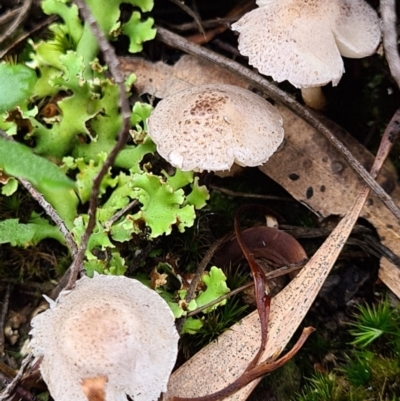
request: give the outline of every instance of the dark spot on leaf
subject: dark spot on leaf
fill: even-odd
[[[344,166],[342,162],[335,160],[337,161],[332,161],[331,165],[332,173],[337,174],[341,173],[343,171],[344,167]]]
[[[312,187],[308,187],[306,191],[306,198],[309,199],[313,196],[313,189]]]
[[[295,181],[299,179],[300,177],[300,176],[294,173],[290,174],[288,175],[290,176],[288,176],[290,180]]]

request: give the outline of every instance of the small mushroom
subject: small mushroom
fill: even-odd
[[[281,117],[278,111],[269,103],[259,96],[245,89],[230,85],[213,84],[190,87],[160,101],[148,120],[149,135],[156,144],[158,153],[174,166],[186,171],[192,170],[197,171],[218,171],[229,170],[234,163],[244,166],[257,166],[265,163],[277,149],[283,140],[284,134]]]
[[[43,377],[55,401],[82,401],[105,400],[126,401],[127,395],[136,401],[148,401],[157,400],[161,392],[166,390],[168,379],[176,359],[178,337],[172,312],[166,303],[159,295],[136,280],[120,276],[97,275],[92,279],[84,277],[77,282],[74,290],[62,292],[56,302],[51,303],[51,308],[33,319],[31,348],[35,357],[43,357],[40,368]]]
[[[249,63],[258,69],[262,74],[270,76],[277,82],[287,80],[297,88],[301,88],[304,101],[311,107],[322,108],[325,102],[320,87],[330,82],[336,87],[344,71],[342,56],[352,58],[362,58],[374,53],[379,43],[381,35],[379,19],[375,11],[363,0],[257,0],[259,7],[245,15],[231,27],[240,33],[239,40],[239,52],[249,58]]]

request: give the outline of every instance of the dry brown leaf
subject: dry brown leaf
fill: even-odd
[[[129,57],[123,57],[119,58],[122,72],[127,75],[133,72],[138,79],[135,83],[135,87],[139,94],[147,93],[161,99],[191,86],[205,84],[222,83],[234,85],[246,88],[248,85],[238,78],[235,74],[221,69],[206,61],[195,58],[191,56],[185,55],[172,67],[162,62],[152,63],[141,58]]]
[[[242,231],[241,235],[246,245],[251,251],[255,258],[260,259],[265,259],[271,262],[276,266],[283,266],[298,263],[307,259],[307,255],[303,248],[297,240],[289,234],[272,227],[262,226],[255,226]],[[223,268],[235,263],[244,258],[243,253],[235,236],[219,248],[213,258],[213,262],[219,267]]]
[[[285,138],[285,144],[281,150],[273,155],[268,163],[260,167],[260,170],[283,186],[290,194],[321,217],[332,215],[342,216],[347,212],[362,186],[361,182],[339,153],[319,133],[291,111],[281,105],[277,106],[284,120]],[[376,229],[382,243],[395,254],[400,255],[400,224],[380,201],[372,195],[368,199],[360,215],[371,223]],[[336,134],[347,147],[367,169],[372,165],[373,157],[367,150],[342,129],[330,122],[330,128],[335,130]],[[400,270],[384,257],[380,261],[381,266],[379,276],[382,281],[400,298]],[[400,190],[395,173],[391,171],[389,163],[376,180],[391,196],[396,203],[400,205]]]
[[[264,166],[259,168],[280,184],[298,200],[322,217],[332,214],[343,215],[347,212],[362,187],[355,173],[349,168],[344,160],[323,137],[300,118],[282,106],[278,106],[284,120],[286,140],[281,150]],[[256,312],[245,318],[193,357],[171,376],[165,400],[174,396],[193,397],[212,393],[227,386],[241,374],[258,350],[260,339],[259,319]],[[330,270],[325,267],[323,273],[315,281],[315,271],[303,270],[294,281],[272,300],[267,351],[263,356],[262,361],[276,354],[277,350],[282,350],[291,337],[311,303]],[[217,78],[214,71],[218,68],[208,62],[185,56],[196,68],[186,70],[186,76],[179,71],[180,66],[172,67],[157,63],[155,67],[151,63],[147,64],[144,71],[132,69],[138,76],[138,92],[154,94],[158,97],[164,97],[171,93],[171,88],[176,88],[176,81],[182,88],[195,84],[210,83],[209,78],[213,78],[212,82],[231,83],[224,80],[224,73]],[[398,254],[400,250],[399,241],[400,226],[391,214],[373,195],[368,200],[361,213],[377,230],[381,240],[391,251]],[[382,258],[379,274],[382,281],[400,297],[400,272],[388,259]],[[373,164],[373,156],[343,130],[337,129],[338,135],[350,150],[367,168]],[[380,175],[378,181],[391,196],[396,203],[400,204],[400,188],[395,174],[387,168]],[[231,396],[229,400],[245,400],[258,382],[255,381]],[[348,219],[343,219],[335,233],[339,232],[344,240],[351,229]],[[316,256],[324,260],[324,253],[338,254],[338,250],[327,249],[325,245],[318,251]],[[152,70],[158,73],[156,82]],[[243,81],[239,81],[241,87],[247,87]]]
[[[272,299],[268,328],[268,342],[265,351],[260,359],[261,362],[279,355],[288,343],[305,316],[317,295],[347,240],[362,209],[370,191],[368,187],[362,186],[354,202],[340,222],[307,264],[291,282],[288,286]],[[231,373],[239,364],[241,372],[245,370],[247,366],[242,366],[243,359],[251,360],[257,347],[253,337],[243,337],[249,334],[260,333],[258,317],[255,313],[244,319],[218,338],[217,342],[211,344],[201,351],[174,373],[169,382],[167,398],[175,396],[188,398],[201,396],[214,393],[225,388],[241,375],[236,373]],[[400,110],[395,115],[383,138],[383,144],[373,165],[371,175],[376,176],[392,145],[390,138],[391,134],[399,135],[398,120]],[[245,400],[258,381],[256,380],[225,399],[236,400]],[[189,377],[186,375],[196,373],[208,363],[208,371],[200,375],[196,374],[196,381],[188,384]],[[232,338],[240,344],[240,348],[232,349],[233,345]],[[242,357],[243,350],[250,354],[251,358],[247,359]],[[208,383],[212,383],[212,388],[204,393],[204,388]],[[220,372],[222,366],[225,370]]]

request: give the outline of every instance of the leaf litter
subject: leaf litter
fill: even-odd
[[[359,214],[360,214],[369,194],[369,188],[361,185],[355,175],[345,178],[346,168],[345,162],[341,163],[340,156],[335,155],[337,159],[333,160],[329,159],[315,162],[319,167],[314,169],[312,158],[307,159],[307,152],[303,148],[305,163],[302,165],[289,166],[295,171],[301,171],[303,175],[278,168],[276,172],[282,173],[281,181],[288,180],[299,185],[294,185],[292,189],[289,184],[283,185],[290,193],[299,191],[296,198],[309,207],[320,216],[325,216],[331,214],[333,209],[329,203],[326,199],[332,199],[331,195],[327,188],[332,189],[326,183],[322,184],[311,175],[303,181],[304,166],[307,173],[320,169],[325,174],[327,165],[331,165],[327,175],[332,176],[336,175],[335,179],[347,190],[341,192],[341,201],[345,198],[350,202],[350,208],[343,202],[338,202],[338,208],[342,207],[345,210],[337,214],[345,216],[323,245],[296,278],[272,301],[265,292],[266,284],[264,274],[255,261],[252,252],[248,250],[246,245],[241,238],[241,234],[236,220],[236,237],[252,269],[256,290],[256,299],[259,315],[264,324],[260,331],[255,314],[250,315],[241,322],[241,326],[246,326],[246,321],[250,322],[251,318],[255,319],[256,326],[253,333],[250,333],[249,338],[255,333],[254,349],[250,351],[252,355],[250,364],[244,370],[244,374],[224,390],[220,395],[227,395],[231,390],[236,389],[281,365],[299,348],[312,329],[307,330],[293,349],[285,357],[277,359],[285,345],[304,316],[323,283],[325,278],[345,243]],[[383,224],[385,218],[374,219],[374,208],[382,209],[390,217],[389,213],[380,203],[376,206],[376,199],[370,198],[367,204],[367,212],[363,212],[366,218],[374,224],[388,248],[394,247],[399,238],[388,238],[382,234],[392,230],[396,232],[392,224]],[[390,123],[382,141],[382,146],[385,150],[380,149],[371,170],[371,176],[375,178],[382,166],[384,160],[390,147],[389,143],[393,143],[393,137],[398,135],[398,116],[395,115],[394,120]],[[380,276],[386,284],[396,292],[399,287],[398,280],[388,277],[387,272],[394,268],[393,264],[386,259],[382,259]],[[396,199],[393,195],[398,188],[391,172],[385,172],[383,179],[383,187]],[[196,365],[200,359],[197,355],[173,375],[170,385],[173,389],[176,374],[183,369],[189,370],[191,361]],[[313,202],[315,188],[318,188],[320,192],[326,195],[324,205]],[[318,144],[323,148],[323,152],[313,154],[332,154],[337,152],[323,144]],[[291,154],[291,161],[297,148],[291,148],[292,152],[285,150],[287,142],[280,153]],[[176,85],[186,86],[186,81],[177,77]],[[246,397],[246,391],[242,390],[232,396],[240,399],[242,393]],[[171,388],[167,396],[180,399],[178,391],[178,398]],[[208,400],[217,399],[221,397],[212,395],[203,397]],[[269,337],[267,342],[266,322],[269,318]],[[358,195],[356,200],[351,206],[352,192]],[[236,330],[236,325],[233,329],[235,335],[243,331],[243,327]],[[207,350],[214,345],[212,344],[199,353],[200,357],[202,353],[207,354]],[[322,141],[315,134],[313,138],[317,144]],[[276,314],[280,307],[282,314],[277,318]],[[322,173],[319,177],[323,183],[325,178]],[[347,192],[349,182],[352,183],[351,190]],[[203,68],[200,75],[206,77]],[[317,268],[317,274],[309,274]],[[312,127],[307,127],[306,131],[312,131]],[[240,344],[247,346],[248,340]],[[193,388],[201,387],[198,382]],[[362,152],[362,147],[358,145],[358,150]],[[372,163],[370,158],[365,165]],[[213,381],[214,388],[211,392],[215,391],[215,381]],[[292,295],[298,295],[297,301]],[[224,340],[225,333],[221,338],[222,343]],[[262,343],[257,338],[257,331]],[[301,120],[293,114],[294,119]],[[274,170],[271,174],[269,171],[268,175],[273,176]],[[298,302],[304,298],[304,303]],[[185,387],[181,385],[180,392]],[[271,304],[273,309],[269,312]],[[259,357],[264,352],[261,360]],[[328,204],[329,208],[323,208]],[[308,293],[305,289],[311,289]],[[147,94],[152,92],[146,90]],[[265,172],[262,166],[260,169]],[[366,160],[370,156],[366,155]],[[228,382],[232,382],[231,378]]]
[[[293,196],[321,217],[326,217],[332,214],[346,215],[329,238],[293,282],[272,300],[269,324],[267,349],[260,360],[261,365],[266,360],[277,358],[301,322],[345,243],[359,215],[372,223],[377,230],[383,244],[395,252],[397,248],[400,227],[380,201],[373,197],[368,199],[369,189],[363,187],[356,175],[332,146],[313,128],[284,106],[276,105],[284,118],[285,144],[269,163],[261,166],[260,170],[282,185]],[[248,360],[257,360],[261,333],[258,317],[255,311],[218,338],[218,342],[208,345],[172,375],[165,399],[199,397],[197,389],[201,388],[205,399],[217,389],[228,386],[247,370]],[[154,64],[139,58],[131,60],[122,59],[122,69],[128,71],[133,67],[138,79],[136,85],[138,93],[147,93],[162,98],[174,91],[209,82],[227,82],[244,87],[248,86],[244,81],[207,61],[189,56],[184,56],[172,67],[160,62]],[[398,295],[400,294],[400,275],[395,265],[388,259],[382,257],[379,275],[383,282]],[[350,150],[360,158],[364,165],[371,165],[373,157],[367,150],[342,129],[328,122]],[[377,180],[391,195],[394,200],[400,199],[400,194],[396,179],[389,166],[384,166]],[[259,381],[255,380],[228,398],[234,400],[245,400]],[[312,196],[315,187],[323,196]],[[196,383],[191,379],[196,370]],[[351,206],[352,200],[358,194],[357,200]],[[381,166],[373,172],[377,176]],[[320,155],[320,160],[315,160],[315,154]],[[225,368],[221,372],[217,365]]]

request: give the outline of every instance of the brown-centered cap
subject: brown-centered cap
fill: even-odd
[[[322,86],[330,82],[334,85],[338,83],[344,71],[344,67],[341,55],[353,58],[360,58],[373,54],[378,46],[381,36],[379,19],[375,11],[363,0],[258,0],[257,3],[260,7],[244,15],[232,28],[240,33],[239,40],[239,51],[244,55],[249,57],[249,63],[258,69],[262,74],[270,76],[277,82],[287,80],[298,88],[307,87]]]
[[[192,87],[179,92],[160,101],[148,120],[149,135],[156,144],[158,153],[174,166],[186,171],[192,170],[197,171],[218,171],[229,170],[234,162],[242,166],[255,166],[263,164],[277,149],[283,140],[284,134],[281,117],[276,108],[259,96],[252,92],[232,85],[211,84]]]
[[[175,327],[173,314],[165,301],[154,291],[148,288],[138,281],[121,276],[96,275],[93,279],[85,277],[76,282],[76,287],[71,291],[62,293],[52,307],[32,320],[32,335],[31,348],[36,357],[43,357],[40,368],[43,377],[55,401],[87,401],[91,394],[105,394],[105,400],[126,400],[127,395],[136,401],[148,401],[157,400],[161,392],[166,391],[168,379],[176,360],[178,337]]]

